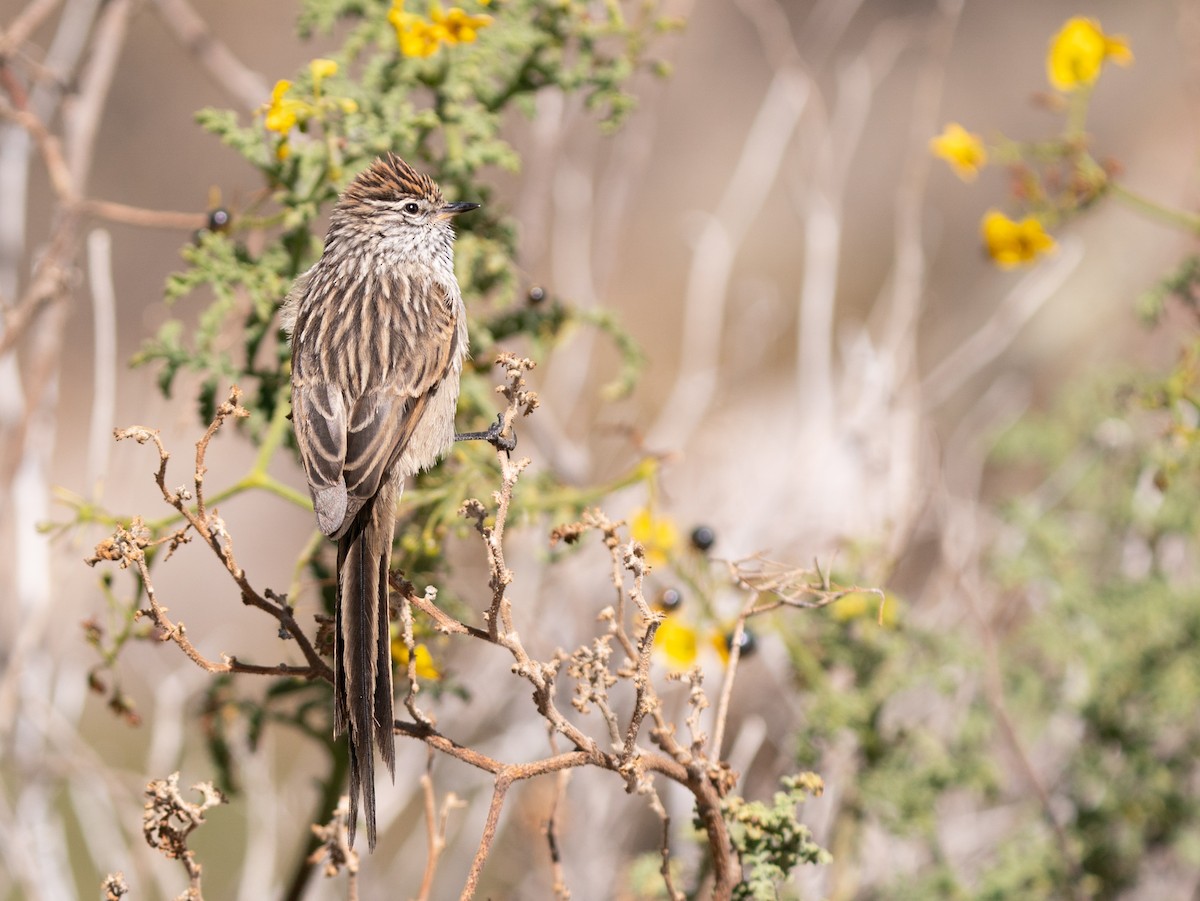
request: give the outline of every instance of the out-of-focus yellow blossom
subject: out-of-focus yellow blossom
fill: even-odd
[[[441,43],[443,30],[422,16],[404,11],[402,4],[396,4],[389,13],[388,19],[395,28],[400,49],[403,55],[416,58],[428,58],[438,51]]]
[[[475,42],[478,30],[491,24],[493,17],[482,14],[473,16],[458,6],[444,10],[437,1],[430,5],[428,18],[404,10],[403,0],[397,0],[389,12],[388,19],[396,30],[398,41],[402,55],[418,58],[427,58],[435,54],[443,44],[448,45]]]
[[[419,678],[432,681],[440,680],[441,676],[426,645],[419,643],[414,646],[414,655],[416,663],[416,673]],[[394,661],[402,668],[407,668],[409,660],[408,650],[401,637],[397,636],[392,639],[391,646],[391,654]]]
[[[1110,59],[1121,65],[1127,65],[1133,61],[1133,55],[1124,37],[1106,35],[1096,20],[1083,17],[1073,17],[1066,22],[1051,41],[1046,62],[1049,81],[1056,89],[1069,92],[1095,82],[1105,61]]]
[[[335,75],[338,70],[338,64],[333,60],[322,58],[318,58],[311,61],[309,67],[313,83],[314,93],[319,94],[321,82],[326,78]]]
[[[982,140],[978,135],[969,132],[959,124],[953,122],[946,125],[941,134],[931,139],[929,146],[932,153],[948,162],[959,177],[966,181],[974,180],[979,170],[987,163],[987,152]]]
[[[435,25],[441,27],[445,33],[442,39],[446,44],[469,43],[476,41],[478,30],[489,25],[493,21],[491,16],[483,14],[470,16],[463,8],[452,7],[444,12],[439,3],[434,2],[430,8],[430,18]]]
[[[695,664],[699,648],[699,638],[695,629],[677,617],[668,616],[660,624],[654,638],[654,648],[664,656],[668,669],[677,672],[685,671]]]
[[[308,104],[302,101],[287,97],[292,83],[287,80],[279,80],[273,88],[271,98],[266,107],[264,124],[267,129],[285,136],[296,125],[299,119],[307,117],[310,109]]]
[[[1054,239],[1045,232],[1040,221],[1031,216],[1016,222],[998,210],[988,210],[981,223],[981,232],[988,254],[999,267],[1007,269],[1032,262],[1040,256],[1052,252],[1056,246]]]
[[[660,566],[667,562],[669,555],[678,542],[678,533],[673,521],[667,518],[655,518],[648,508],[643,508],[635,513],[630,524],[630,536],[644,547],[647,562],[652,566]]]
[[[874,619],[886,628],[893,628],[897,624],[899,603],[897,598],[889,592],[884,594],[881,611],[881,600],[878,594],[866,591],[848,593],[829,606],[834,621],[845,622],[860,619]]]

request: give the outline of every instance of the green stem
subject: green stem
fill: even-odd
[[[1109,189],[1115,197],[1152,219],[1187,231],[1195,235],[1200,235],[1200,215],[1164,206],[1124,187],[1119,183],[1109,181]]]
[[[1068,99],[1068,108],[1066,126],[1066,135],[1069,139],[1082,140],[1086,135],[1086,122],[1091,92],[1091,85],[1082,85],[1071,93]]]
[[[300,591],[301,578],[304,571],[326,541],[326,537],[319,529],[314,531],[294,565],[292,579],[288,589],[288,597],[293,605]]]
[[[273,417],[265,433],[252,471],[265,473],[267,467],[276,450],[282,442],[290,426],[288,418],[291,408],[289,398],[282,398],[277,399]]]

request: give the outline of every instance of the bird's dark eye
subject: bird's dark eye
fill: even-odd
[[[403,205],[403,211],[409,214],[415,214],[419,212],[419,205],[415,202],[410,202]]]

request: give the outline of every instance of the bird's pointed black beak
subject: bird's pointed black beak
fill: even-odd
[[[450,217],[480,208],[480,204],[471,202],[457,202],[446,204],[441,207],[439,211],[443,216]]]

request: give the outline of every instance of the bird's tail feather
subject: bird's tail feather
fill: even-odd
[[[394,723],[388,607],[388,568],[395,518],[395,491],[388,486],[360,512],[338,544],[339,589],[336,616],[334,734],[349,733],[350,773],[349,841],[354,842],[360,795],[364,804],[369,848],[373,850],[376,843],[376,817],[373,750],[377,747],[394,780]]]

